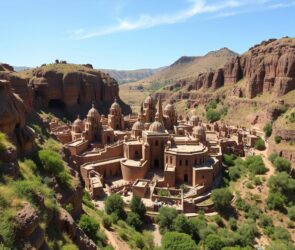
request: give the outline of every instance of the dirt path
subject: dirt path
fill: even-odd
[[[152,233],[154,240],[154,242],[155,246],[159,246],[161,245],[161,241],[162,237],[159,230],[159,226],[157,224],[153,224],[154,228],[154,231],[153,229]]]
[[[111,231],[108,230],[102,227],[101,227],[103,231],[107,237],[110,245],[116,250],[129,250],[131,249],[128,244],[120,239],[119,238],[115,232]]]

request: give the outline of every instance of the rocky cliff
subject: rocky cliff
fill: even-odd
[[[225,86],[231,86],[237,83],[242,79],[246,79],[246,87],[237,89],[235,95],[252,98],[258,95],[271,92],[276,97],[282,96],[295,88],[295,38],[283,38],[281,39],[271,39],[255,46],[249,49],[250,50],[241,56],[237,56],[231,59],[224,67],[217,70],[199,74],[197,78],[194,81],[186,82],[184,90],[185,91],[204,89],[210,88],[215,89]],[[173,90],[179,86],[179,83],[175,83],[166,87],[166,90]]]

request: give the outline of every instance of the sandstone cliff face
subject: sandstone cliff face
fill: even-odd
[[[241,56],[234,57],[233,59],[222,68],[212,72],[204,73],[199,74],[195,81],[186,83],[185,91],[196,90],[203,88],[205,89],[210,88],[216,89],[220,87],[233,85],[243,78],[248,79],[244,93],[240,93],[241,89],[237,90],[233,95],[240,96],[245,96],[251,98],[253,98],[259,94],[270,92],[276,97],[282,96],[295,88],[295,39],[289,38],[284,38],[282,39],[271,39],[253,47],[247,52]],[[173,90],[180,84],[176,83],[167,87],[166,90]]]
[[[12,88],[11,83],[5,80],[0,80],[0,131],[8,134],[11,139],[15,144],[20,152],[21,153],[25,153],[31,150],[33,146],[34,136],[32,130],[27,127],[25,117],[27,111],[23,101],[20,96],[13,92]]]
[[[89,109],[92,103],[95,103],[96,105],[102,113],[107,113],[109,107],[113,102],[116,97],[119,98],[119,90],[117,82],[107,74],[92,69],[87,67],[82,67],[75,70],[69,70],[70,65],[66,65],[66,70],[61,70],[50,67],[41,68],[34,71],[33,76],[30,80],[29,83],[33,90],[35,99],[35,106],[48,108],[49,107],[65,108],[69,113],[76,113],[82,109]],[[130,107],[121,101],[123,111],[127,114],[131,112]]]

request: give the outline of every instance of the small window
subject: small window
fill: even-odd
[[[155,146],[158,146],[158,141],[155,141]]]
[[[170,164],[172,164],[172,156],[170,156]]]
[[[182,160],[180,159],[179,164],[181,167],[182,163]]]
[[[168,156],[166,156],[166,163],[168,163]]]
[[[202,179],[204,179],[204,176],[202,176]]]
[[[185,160],[185,165],[188,166],[188,160]]]

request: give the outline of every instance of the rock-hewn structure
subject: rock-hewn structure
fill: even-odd
[[[246,88],[243,93],[239,93],[236,95],[252,98],[262,93],[271,92],[276,96],[282,96],[295,88],[295,39],[291,38],[284,38],[280,39],[271,39],[253,47],[247,52],[241,56],[238,56],[234,58],[222,68],[212,72],[202,73],[192,82],[187,82],[184,91],[191,90],[197,90],[201,88],[211,88],[216,89],[220,87],[232,85],[244,78],[246,79]],[[179,82],[174,84],[165,88],[171,90],[180,86]]]

